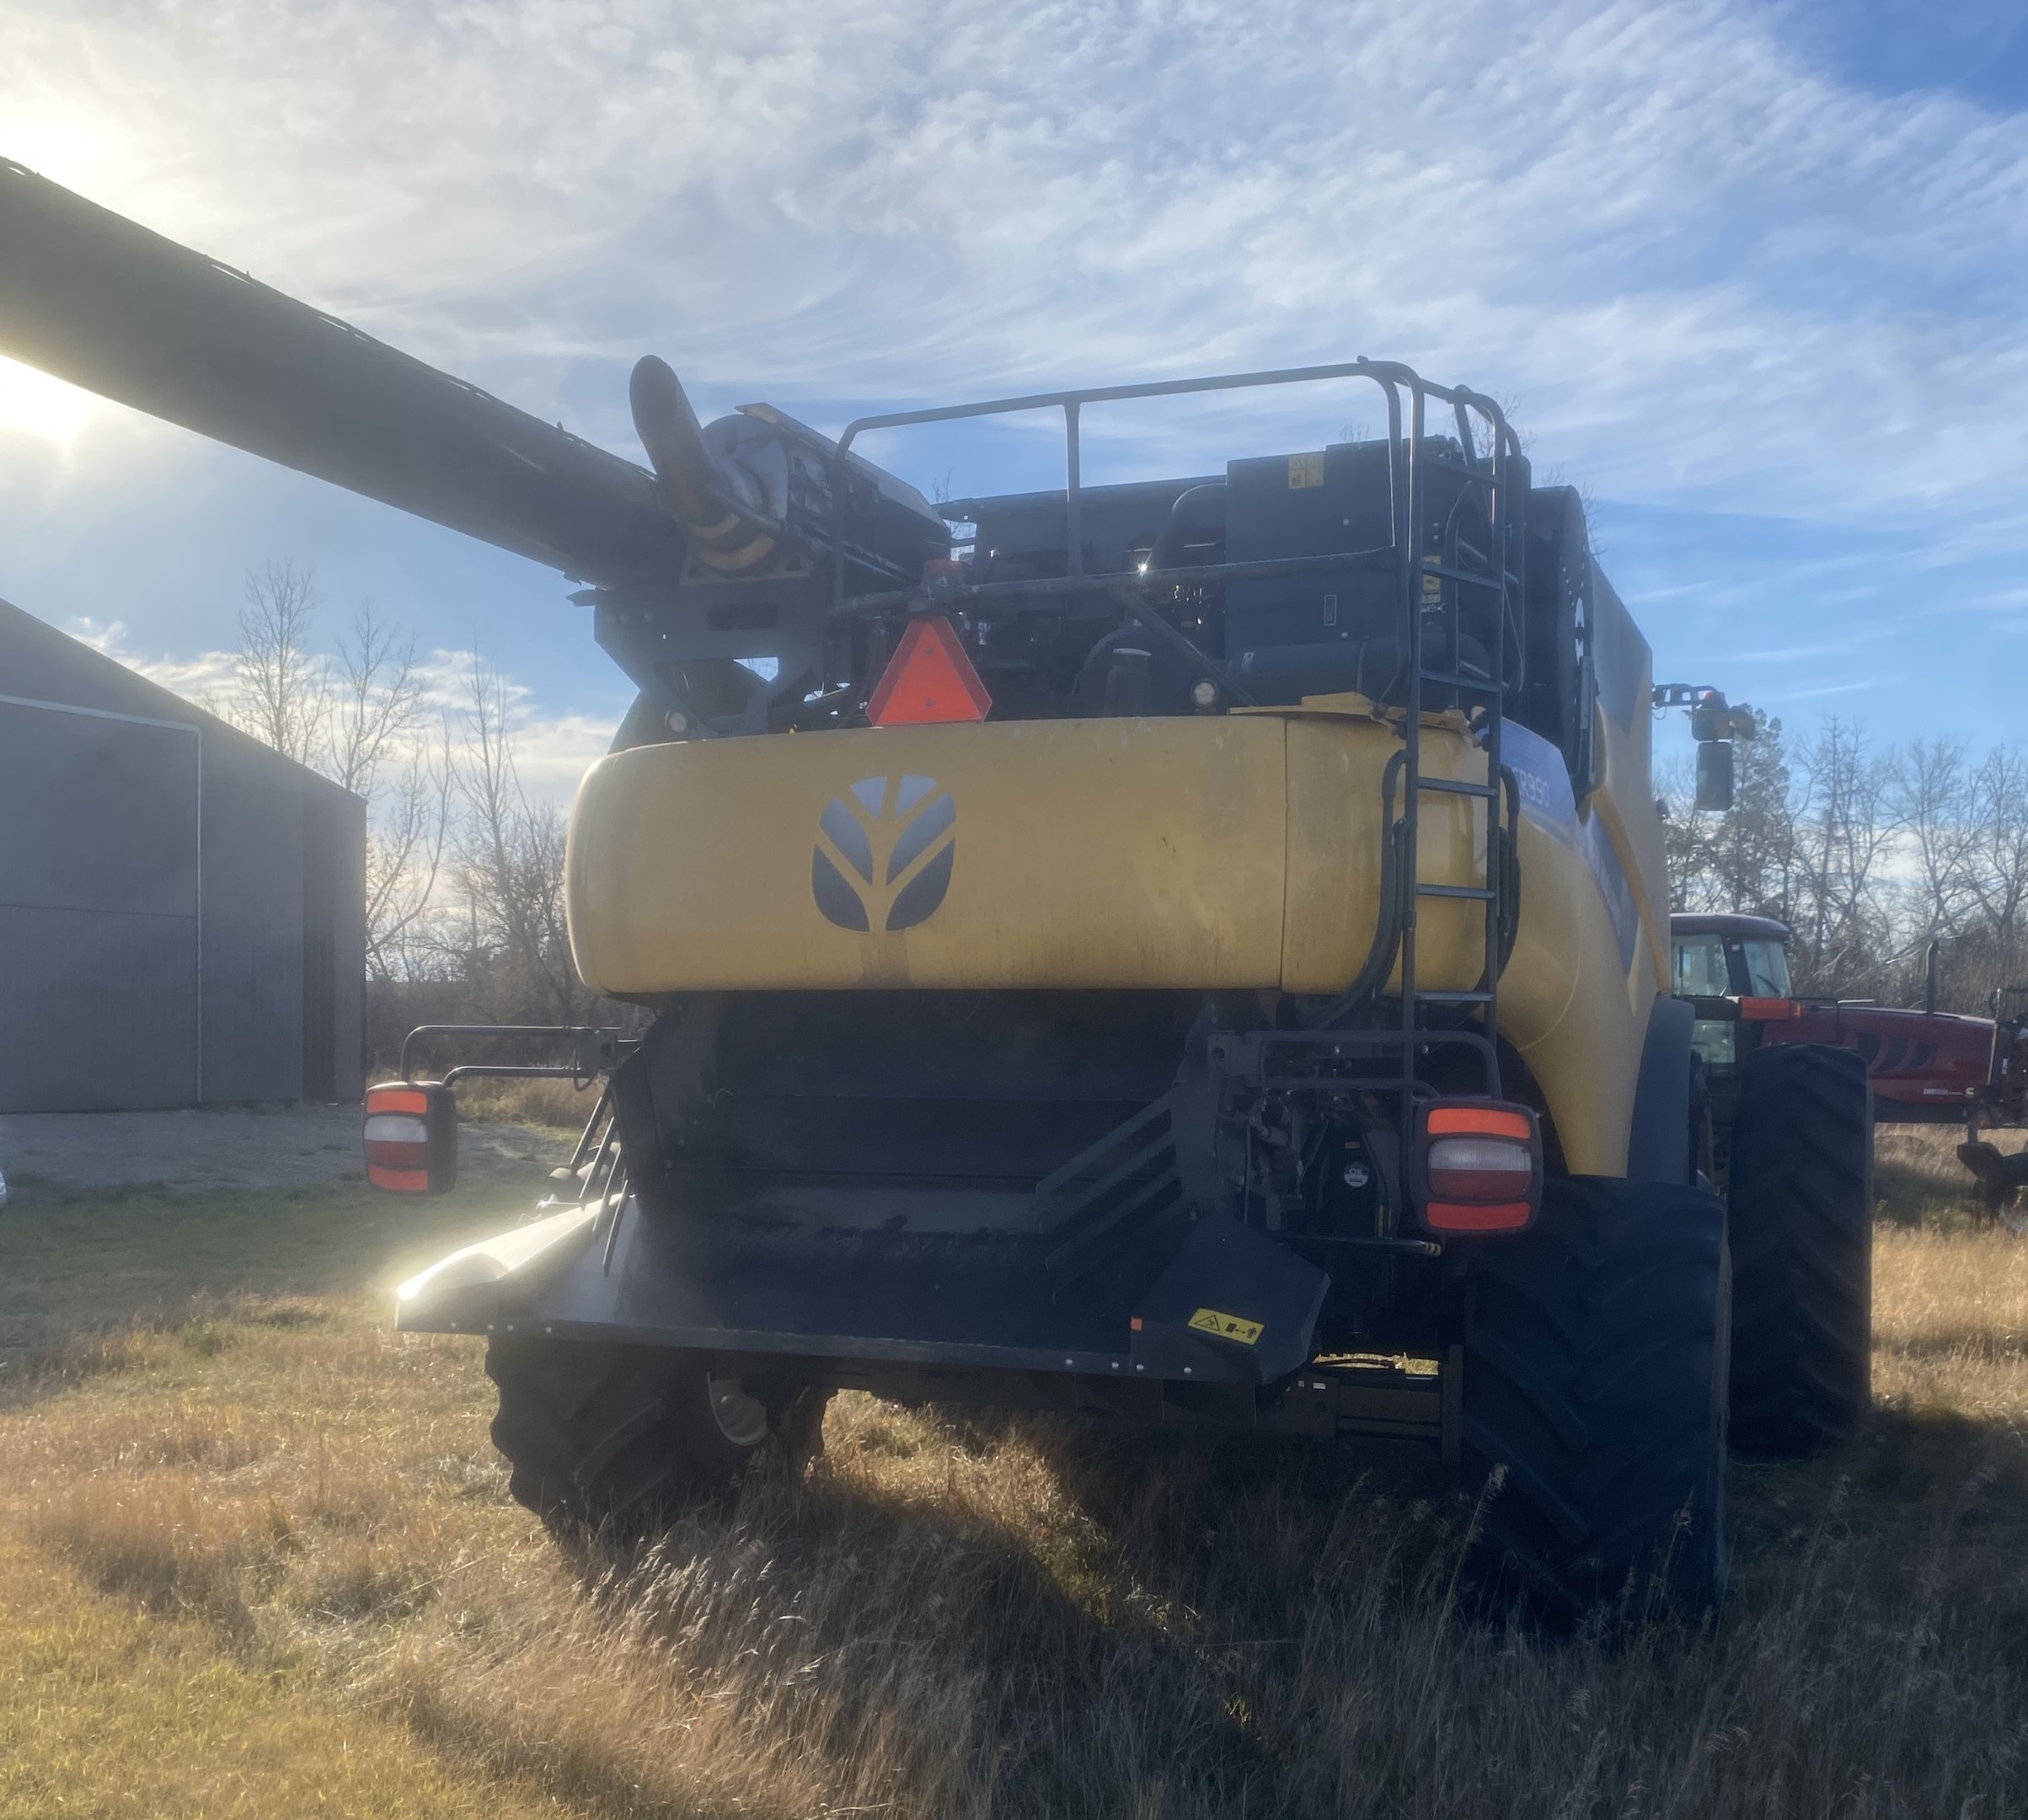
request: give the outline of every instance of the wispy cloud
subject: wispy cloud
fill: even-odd
[[[131,648],[128,625],[122,620],[102,621],[82,615],[67,621],[62,629],[75,639],[188,701],[214,712],[222,712],[236,681],[237,659],[233,652],[207,650],[184,657],[147,654]]]
[[[1391,4],[1212,6],[1117,1],[1023,11],[957,3],[613,4],[589,15],[558,0],[428,10],[348,0],[308,12],[237,0],[154,18],[32,1],[13,9],[0,107],[56,175],[527,402],[623,445],[618,366],[653,345],[714,387],[883,399],[1000,383],[1369,351],[1398,354],[1516,393],[1540,444],[1608,492],[1814,513],[1934,512],[2020,529],[2020,504],[1993,475],[2028,450],[2028,354],[2018,335],[2018,273],[2028,265],[2028,124],[1939,94],[1894,97],[1839,88],[1742,3]]]
[[[530,796],[567,809],[586,769],[608,751],[618,722],[594,715],[543,713],[534,689],[523,678],[498,675],[498,697],[505,709],[516,775]],[[154,655],[133,649],[127,624],[78,617],[65,624],[68,634],[187,700],[229,718],[239,661],[233,651],[211,649],[185,658]],[[437,650],[417,665],[425,715],[409,743],[429,748],[447,731],[455,752],[469,744],[474,653]]]
[[[0,151],[629,455],[624,372],[647,349],[670,356],[711,410],[760,395],[833,425],[859,409],[1042,383],[1385,354],[1512,397],[1537,460],[1618,503],[1790,522],[1774,607],[1767,579],[1674,545],[1644,596],[1665,625],[1817,614],[1753,645],[1813,652],[1868,611],[1874,575],[1937,571],[1918,606],[2013,605],[2004,585],[1949,581],[1959,565],[2011,565],[2028,545],[2028,346],[2018,328],[2028,247],[2028,115],[1946,91],[1855,82],[1759,0],[1090,0],[1021,9],[955,0],[512,1],[436,7],[347,0],[308,8],[233,0],[179,9],[12,0],[0,42]],[[51,442],[0,455],[0,513],[60,547],[93,502],[158,482],[188,445],[101,410]],[[1274,447],[1285,400],[1164,418],[1153,461],[1185,472],[1225,455],[1237,431]],[[1121,419],[1094,414],[1094,459],[1128,459]],[[1374,410],[1351,398],[1310,413],[1306,436]],[[1045,474],[1051,457],[1034,437],[1009,444]],[[78,410],[43,391],[19,410]]]

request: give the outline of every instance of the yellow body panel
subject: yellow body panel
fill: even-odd
[[[1624,1173],[1635,1082],[1650,1004],[1631,1004],[1619,958],[1618,936],[1590,867],[1578,850],[1536,819],[1523,815],[1519,843],[1522,906],[1514,948],[1500,983],[1501,1025],[1542,1089],[1569,1169],[1579,1174],[1617,1175]]]
[[[1051,720],[858,731],[649,746],[607,757],[587,774],[573,815],[567,868],[570,937],[580,973],[597,990],[623,997],[690,990],[887,988],[1264,989],[1328,994],[1347,986],[1367,955],[1378,912],[1383,768],[1400,744],[1394,729],[1362,713],[1296,711],[1191,719]],[[1501,1027],[1539,1083],[1571,1170],[1622,1173],[1641,1040],[1660,973],[1656,864],[1602,789],[1583,809],[1532,803],[1521,824],[1522,909],[1513,953],[1501,982]],[[1424,881],[1473,885],[1483,879],[1484,808],[1474,799],[1429,794],[1422,808],[1420,875]],[[1418,929],[1418,978],[1426,988],[1475,984],[1482,951],[1477,904],[1425,898]],[[1485,757],[1455,727],[1431,723],[1422,738],[1426,774],[1480,780]],[[910,927],[902,894],[933,864],[948,865],[948,885]],[[837,875],[832,902],[867,924],[845,928],[821,908],[812,868]],[[911,853],[909,829],[934,811],[940,832]],[[1631,770],[1624,743],[1605,762]],[[1607,902],[1617,869],[1618,921]]]
[[[1398,739],[1371,720],[1248,716],[1207,719],[1057,720],[878,730],[647,747],[607,757],[586,776],[573,819],[567,871],[573,951],[586,983],[613,995],[683,990],[888,987],[1277,988],[1317,993],[1343,989],[1365,958],[1375,924],[1381,832],[1380,774]],[[947,791],[955,807],[950,882],[942,902],[916,926],[890,932],[882,923],[918,866],[888,879],[888,856],[912,818],[897,806],[903,779],[934,779],[917,812]],[[848,877],[845,857],[819,825],[833,802],[865,831],[875,878],[859,890],[870,930],[842,928],[821,913],[811,885],[816,849]],[[1484,819],[1469,799],[1431,797],[1423,816],[1423,876],[1462,883],[1478,876]],[[1442,902],[1426,909],[1420,974],[1431,985],[1470,985],[1480,957],[1475,906]],[[1424,747],[1430,769],[1483,776],[1483,762],[1458,734],[1432,728]],[[874,781],[880,809],[870,813],[853,787]]]
[[[567,870],[572,950],[586,982],[614,995],[704,988],[1264,987],[1280,983],[1283,914],[1285,737],[1280,721],[1245,720],[1133,721],[1114,719],[869,730],[647,747],[607,757],[586,775],[573,817]],[[917,926],[891,933],[882,924],[903,875],[889,886],[886,857],[909,818],[891,810],[901,780],[931,779],[955,804],[950,881],[943,902]],[[811,881],[821,816],[833,801],[866,828],[876,879],[863,893],[871,932],[839,927],[820,913]],[[867,816],[852,787],[886,779],[889,814]]]

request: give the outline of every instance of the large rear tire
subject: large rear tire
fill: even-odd
[[[1727,1569],[1724,1507],[1731,1296],[1723,1203],[1694,1186],[1600,1178],[1561,1178],[1547,1182],[1538,1226],[1515,1239],[1487,1240],[1474,1266],[1464,1347],[1462,1459],[1469,1484],[1482,1484],[1499,1468],[1504,1479],[1483,1503],[1465,1573],[1483,1603],[1517,1603],[1554,1625],[1572,1624],[1601,1606],[1640,1615],[1661,1604],[1688,1615],[1713,1608],[1724,1593]]]
[[[1801,1044],[1749,1052],[1742,1064],[1730,1160],[1730,1230],[1736,1274],[1731,1441],[1742,1454],[1763,1458],[1804,1457],[1849,1436],[1869,1407],[1872,1223],[1870,1090],[1865,1059],[1854,1050]]]
[[[495,1339],[489,1346],[485,1368],[500,1390],[500,1409],[490,1427],[494,1443],[510,1464],[510,1493],[555,1529],[639,1535],[662,1526],[681,1510],[734,1487],[768,1433],[767,1410],[734,1380],[714,1376],[701,1356],[665,1349],[532,1339]]]

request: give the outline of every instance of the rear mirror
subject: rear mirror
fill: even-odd
[[[1706,741],[1699,745],[1696,756],[1694,808],[1698,811],[1723,812],[1732,808],[1734,795],[1734,747],[1729,741]]]
[[[455,1184],[457,1171],[457,1111],[452,1088],[438,1083],[393,1082],[370,1087],[366,1092],[363,1140],[368,1182],[376,1189],[404,1196],[447,1193]]]

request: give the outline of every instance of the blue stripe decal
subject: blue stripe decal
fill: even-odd
[[[1623,973],[1630,967],[1639,938],[1639,918],[1634,896],[1619,856],[1597,814],[1578,815],[1562,754],[1550,741],[1508,720],[1503,722],[1501,735],[1504,762],[1516,777],[1523,815],[1542,832],[1581,856],[1595,881],[1614,931]]]

